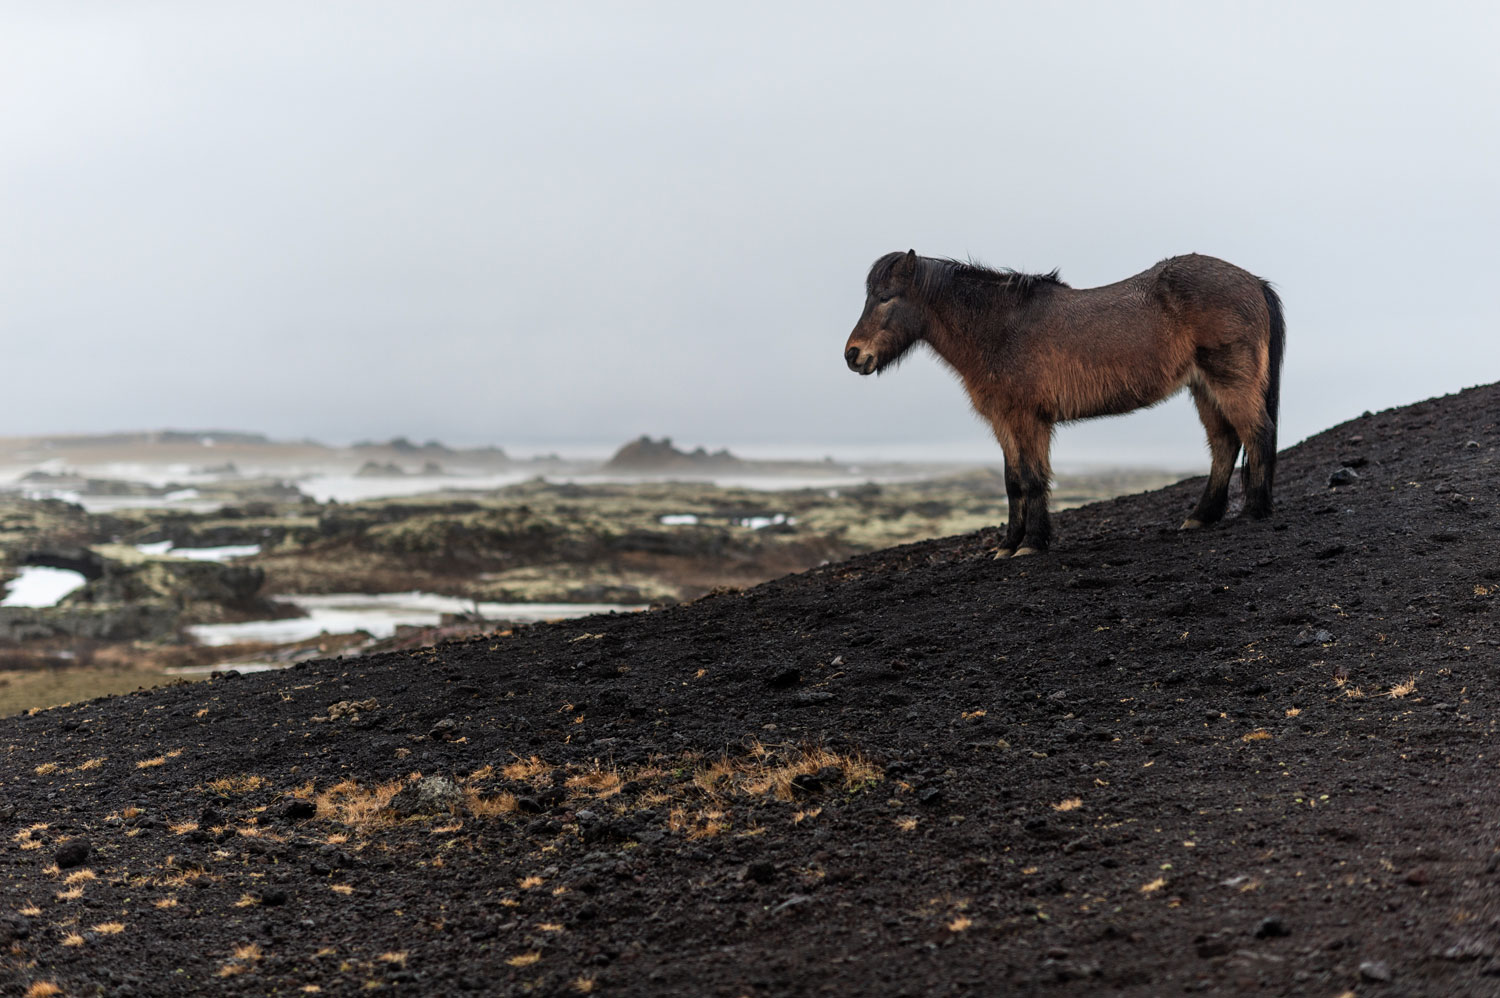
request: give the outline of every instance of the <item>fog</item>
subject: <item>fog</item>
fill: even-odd
[[[1286,444],[1353,415],[1500,378],[1500,301],[1492,290],[1500,207],[1494,173],[1500,154],[1500,12],[1483,4],[1028,4],[814,6],[425,4],[255,3],[7,4],[0,10],[0,318],[7,372],[0,436],[168,427],[231,427],[336,442],[400,434],[461,444],[554,445],[667,433],[683,444],[860,450],[931,447],[999,457],[953,379],[929,352],[876,380],[849,374],[839,354],[862,305],[864,272],[877,256],[899,248],[1031,271],[1055,268],[1075,287],[1113,282],[1176,252],[1211,252],[1275,282],[1289,318],[1281,441]],[[1062,429],[1057,460],[1203,464],[1205,448],[1192,407],[1181,398],[1151,412]]]

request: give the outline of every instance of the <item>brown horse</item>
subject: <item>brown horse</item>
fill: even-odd
[[[1038,553],[1049,545],[1050,443],[1055,424],[1150,407],[1188,386],[1207,432],[1212,462],[1206,489],[1183,529],[1196,528],[1221,520],[1228,506],[1230,480],[1241,446],[1245,447],[1243,515],[1259,519],[1270,514],[1275,463],[1279,383],[1285,331],[1281,302],[1270,284],[1220,259],[1199,255],[1176,256],[1121,282],[1093,289],[1072,289],[1052,274],[1028,275],[944,259],[919,257],[911,250],[877,259],[867,276],[865,308],[846,344],[845,360],[852,371],[868,376],[897,362],[918,340],[927,342],[961,377],[975,410],[991,426],[1004,454],[1009,517],[1005,538],[995,557]]]

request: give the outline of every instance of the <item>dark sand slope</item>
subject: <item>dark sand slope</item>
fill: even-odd
[[[69,995],[354,994],[375,987],[412,995],[1101,994],[1500,995],[1500,386],[1352,420],[1283,454],[1275,520],[1179,534],[1199,481],[1062,513],[1053,555],[994,563],[989,532],[892,549],[734,594],[638,616],[591,618],[480,641],[157,691],[0,720],[1,994],[53,981]],[[1352,485],[1328,487],[1341,462],[1358,466]]]

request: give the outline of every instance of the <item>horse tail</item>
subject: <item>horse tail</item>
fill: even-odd
[[[1268,365],[1268,374],[1264,397],[1265,410],[1268,424],[1260,442],[1265,467],[1273,469],[1277,451],[1277,427],[1279,420],[1280,381],[1285,339],[1285,323],[1282,302],[1271,284],[1261,279],[1260,286],[1269,312]]]

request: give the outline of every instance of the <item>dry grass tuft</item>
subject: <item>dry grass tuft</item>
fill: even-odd
[[[152,905],[159,909],[168,909],[177,906],[179,902],[176,897],[168,897],[155,900]]]
[[[354,889],[352,886],[345,884],[333,884],[329,886],[331,890],[342,895],[352,895]]]
[[[567,788],[576,792],[586,792],[600,798],[606,798],[618,793],[624,782],[618,771],[601,769],[597,761],[590,770],[569,777],[564,783]]]
[[[1296,707],[1286,709],[1285,716],[1290,717],[1298,717],[1302,712],[1300,708],[1294,708]]]
[[[1054,811],[1065,812],[1075,810],[1082,807],[1082,802],[1081,798],[1069,798],[1050,806]]]
[[[33,918],[42,915],[42,909],[34,904],[29,903],[17,909],[18,913],[24,917]]]
[[[408,951],[391,951],[381,954],[378,958],[380,961],[401,966],[405,966],[408,958]]]
[[[62,901],[76,900],[82,897],[84,892],[82,886],[76,886],[57,893],[55,896],[57,900]]]
[[[136,768],[140,770],[157,767],[164,765],[166,761],[166,755],[162,755],[137,761]]]
[[[522,889],[532,889],[541,886],[544,882],[543,878],[539,876],[531,875],[518,880],[518,886]]]
[[[318,818],[336,821],[352,828],[359,834],[376,826],[390,823],[393,819],[386,809],[392,799],[402,788],[403,784],[399,781],[388,782],[371,789],[364,788],[354,781],[346,780],[315,796]]]
[[[510,958],[506,961],[508,965],[519,968],[533,965],[539,962],[542,954],[538,951],[532,951],[527,953],[518,955]]]
[[[103,935],[109,935],[120,934],[125,931],[125,925],[121,922],[104,922],[93,925],[90,931]]]
[[[25,994],[25,998],[49,998],[63,994],[63,989],[51,981],[38,981],[31,984]]]
[[[701,809],[690,812],[687,808],[678,807],[671,810],[668,817],[668,828],[673,832],[686,834],[689,839],[703,839],[716,837],[730,827],[726,817],[726,812],[718,809]]]
[[[513,794],[503,793],[496,796],[485,797],[476,790],[470,789],[464,791],[464,809],[471,815],[477,818],[493,818],[501,815],[515,812],[518,808],[517,798]]]
[[[1416,676],[1413,675],[1401,683],[1392,686],[1388,693],[1389,696],[1395,698],[1402,698],[1416,692]]]
[[[205,785],[207,789],[222,795],[243,795],[259,789],[267,785],[266,778],[257,774],[238,774],[209,780]]]
[[[595,984],[595,979],[591,977],[580,976],[571,982],[571,987],[581,994],[589,994],[594,990]]]
[[[1159,877],[1143,885],[1139,889],[1141,893],[1153,893],[1163,888],[1166,884],[1165,878]]]
[[[192,821],[184,821],[186,822],[174,823],[168,825],[170,831],[175,834],[182,835],[198,830],[199,826],[198,822]]]
[[[972,919],[965,916],[959,915],[946,925],[947,929],[951,932],[958,933],[965,931],[973,925]]]
[[[56,772],[61,768],[59,764],[55,762],[48,762],[34,767],[34,773],[38,776],[46,776]]]
[[[898,829],[904,832],[909,832],[915,830],[919,823],[919,819],[912,816],[906,816],[895,819],[894,823]]]
[[[262,952],[257,944],[252,943],[235,947],[233,951],[233,959],[241,961],[259,961],[262,957]]]
[[[502,770],[502,774],[507,780],[522,781],[528,781],[551,771],[552,767],[534,755],[525,760],[519,759],[514,762],[505,766]]]
[[[1274,736],[1264,729],[1258,729],[1242,736],[1241,740],[1246,743],[1264,740],[1271,740]]]
[[[96,874],[90,868],[85,868],[74,871],[64,879],[64,883],[71,886],[79,883],[96,880],[97,878]]]
[[[62,945],[66,947],[79,947],[83,945],[85,941],[84,937],[77,933],[67,933],[62,940]]]

